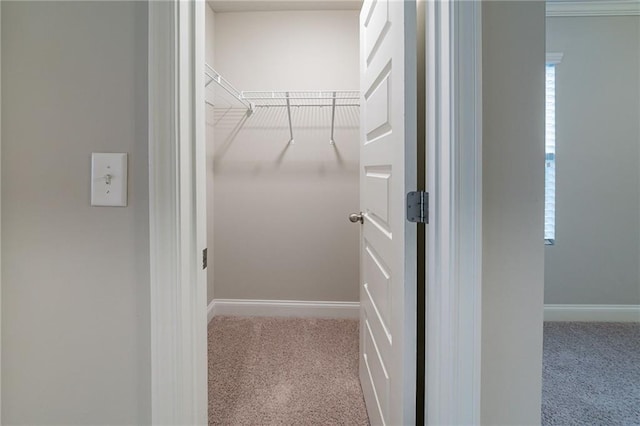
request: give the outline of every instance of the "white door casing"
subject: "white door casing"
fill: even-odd
[[[1,313],[2,299],[2,284],[1,280],[2,274],[1,235],[1,225],[0,227],[0,320],[2,317]],[[1,365],[2,365],[1,358],[2,351],[1,348],[1,341],[2,343],[1,332],[2,327],[1,324],[1,319],[0,321],[0,383],[2,382]],[[2,399],[1,394],[2,396],[1,385],[0,388],[0,424],[2,421]],[[1,47],[0,50],[0,81],[1,83],[1,68],[2,70],[1,59],[2,56],[1,51]],[[1,165],[1,134],[0,130],[0,165]],[[1,210],[2,212],[1,203],[1,193],[0,196],[0,225],[1,223]],[[0,1],[0,25],[2,20],[1,15],[2,5]],[[2,115],[0,111],[0,129],[2,125],[1,120]],[[0,83],[0,103],[1,105],[1,87]],[[1,170],[1,166],[0,167],[0,178],[2,175]],[[0,41],[0,47],[2,44],[0,39]],[[2,33],[0,29],[0,34]],[[1,189],[1,183],[0,186]]]
[[[416,320],[416,269],[417,225],[405,220],[405,197],[407,192],[415,190],[417,182],[416,143],[416,77],[416,1],[366,0],[360,14],[361,131],[360,144],[360,206],[364,219],[361,235],[361,249],[360,376],[368,413],[372,424],[402,425],[415,423]]]
[[[428,100],[433,115],[429,115],[429,188],[436,202],[432,211],[429,253],[441,252],[441,258],[430,260],[427,331],[427,355],[427,424],[479,424],[479,405],[481,210],[481,35],[479,2],[454,1],[450,2],[428,2]],[[203,88],[197,46],[192,60],[187,52],[205,36],[197,29],[204,2],[149,2],[149,137],[150,175],[152,420],[153,424],[206,424],[206,301],[200,272],[201,248],[194,218],[204,212],[197,199],[198,145],[197,108],[186,109],[188,104],[202,105]],[[406,243],[415,239],[415,225],[404,221],[404,195],[415,183],[415,127],[407,124],[415,122],[414,73],[415,7],[408,2],[366,0],[362,12],[386,11],[382,23],[371,15],[366,30],[361,27],[362,89],[362,140],[361,189],[361,205],[364,216],[362,254],[366,254],[364,242],[368,237],[370,256],[368,273],[364,255],[361,274],[372,297],[361,287],[362,318],[370,323],[369,348],[361,353],[361,379],[372,424],[414,424],[415,336],[415,245]],[[385,222],[393,238],[386,242],[392,249],[377,246]],[[370,105],[380,99],[380,89],[386,90],[387,110]],[[390,341],[377,323],[380,315],[386,315]],[[374,284],[387,284],[389,298],[382,299]],[[442,128],[463,129],[442,140]],[[374,369],[378,349],[386,370]],[[403,142],[383,149],[379,142],[390,139]],[[454,217],[456,226],[445,225],[442,217]],[[370,196],[386,192],[386,204]],[[361,351],[364,347],[365,320],[361,325]],[[371,366],[371,376],[362,356],[366,353]],[[194,138],[184,129],[196,125]],[[405,39],[387,46],[398,34]],[[366,46],[373,55],[364,63]],[[378,57],[380,52],[388,52],[387,62]],[[385,110],[386,116],[366,114]],[[462,112],[442,116],[441,111]],[[447,87],[447,91],[435,91],[436,87]],[[434,179],[445,175],[455,179]],[[368,189],[366,179],[375,183]],[[456,274],[443,273],[445,267]]]
[[[428,244],[425,262],[427,266],[426,329],[426,384],[425,413],[426,425],[463,425],[480,424],[480,386],[482,271],[482,56],[481,1],[456,0],[452,1],[430,1],[426,3],[427,149],[426,173],[430,195]]]
[[[191,11],[193,24],[193,82],[194,128],[193,171],[194,193],[195,197],[194,206],[195,225],[193,239],[191,246],[195,248],[195,288],[192,296],[191,305],[186,307],[191,313],[194,326],[193,335],[195,349],[193,356],[195,366],[194,385],[196,390],[194,397],[196,409],[196,419],[199,424],[208,424],[208,365],[207,272],[208,267],[206,258],[207,242],[206,144],[205,91],[205,79],[204,75],[205,63],[205,10],[207,6],[204,0],[194,1]]]
[[[204,180],[204,0],[191,2],[171,0],[160,2],[149,2],[149,122],[150,260],[151,356],[151,420],[153,425],[207,425],[207,364],[206,275],[202,268],[201,258],[206,236]]]

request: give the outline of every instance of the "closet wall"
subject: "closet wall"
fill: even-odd
[[[212,274],[216,299],[230,299],[358,301],[358,273],[359,227],[348,222],[348,213],[359,211],[358,170],[359,110],[356,106],[336,109],[335,145],[330,145],[331,107],[293,108],[292,115],[295,144],[289,145],[289,132],[286,108],[259,108],[249,117],[241,106],[224,97],[218,89],[214,95],[215,108],[207,105],[209,119],[213,108],[213,155],[209,167],[213,174],[213,242],[208,242],[214,253]],[[241,90],[359,90],[359,70],[358,11],[298,11],[215,13],[214,33],[215,69]]]

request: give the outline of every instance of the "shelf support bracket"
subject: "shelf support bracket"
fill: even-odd
[[[240,92],[221,76],[220,74],[207,64],[205,64],[205,77],[208,79],[205,83],[205,88],[209,86],[211,82],[216,82],[219,86],[234,98],[247,108],[247,116],[250,116],[254,111],[254,104],[248,101],[243,97],[242,92]],[[209,104],[213,106],[210,102]]]
[[[289,92],[286,92],[286,101],[288,116],[288,120],[290,133],[290,137],[289,144],[293,144],[295,143],[293,135],[292,122],[291,113],[290,96]]]
[[[334,136],[335,114],[336,106],[336,93],[335,91],[333,92],[332,107],[331,130],[330,143],[330,145],[335,145]]]

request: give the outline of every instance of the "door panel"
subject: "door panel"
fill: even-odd
[[[415,189],[417,179],[415,162],[416,130],[415,1],[366,0],[360,15],[361,44],[360,48],[361,84],[360,206],[364,219],[361,236],[360,376],[368,412],[372,424],[402,425],[415,423],[415,349],[416,225],[406,222],[404,211],[406,192]]]
[[[389,6],[387,1],[372,1],[366,14],[366,17],[364,23],[364,29],[365,51],[367,60],[367,64],[370,64],[373,56],[380,45],[390,25],[389,18]],[[363,5],[363,11],[366,9]]]
[[[381,166],[365,167],[365,181],[364,191],[365,189],[364,197],[367,202],[368,212],[371,221],[375,221],[376,224],[390,234],[390,192],[392,172],[390,166]]]
[[[366,118],[366,143],[372,142],[387,134],[391,129],[389,104],[391,92],[389,77],[390,79],[390,70],[391,64],[389,63],[382,71],[379,77],[377,78],[369,92],[365,93],[365,98],[370,105],[370,113]]]
[[[367,301],[375,311],[388,340],[391,342],[390,326],[391,312],[390,296],[391,292],[391,284],[389,268],[384,263],[380,256],[376,252],[369,242],[365,239],[364,244],[364,289],[367,297]]]
[[[367,407],[372,424],[384,423],[384,421],[378,419],[383,419],[388,415],[389,393],[390,382],[388,374],[384,364],[383,357],[378,349],[371,326],[365,315],[365,329],[363,355],[363,359],[368,375],[367,379],[376,385],[372,387],[374,402],[373,408],[369,409],[372,405],[367,403]],[[376,413],[371,413],[372,409]]]

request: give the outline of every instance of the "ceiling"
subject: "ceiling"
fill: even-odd
[[[206,0],[215,12],[275,11],[300,10],[360,10],[363,0],[234,0]],[[640,8],[638,0],[546,0],[548,7],[551,11],[557,10],[562,11],[566,9],[569,12],[547,13],[554,16],[585,16],[602,14],[609,15],[640,14]],[[589,10],[583,13],[582,9]],[[603,14],[602,10],[608,11]],[[580,13],[574,11],[581,11]]]
[[[363,0],[281,0],[277,1],[267,0],[208,0],[208,3],[215,12],[233,12],[256,11],[274,11],[297,10],[360,10]]]

